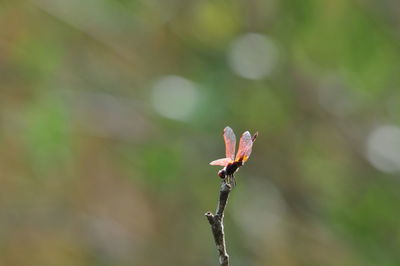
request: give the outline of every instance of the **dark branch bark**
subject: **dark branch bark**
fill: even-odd
[[[223,180],[221,186],[219,200],[215,216],[210,212],[204,213],[210,223],[215,242],[219,255],[219,260],[220,266],[229,266],[229,256],[227,253],[225,241],[224,228],[223,220],[224,216],[224,212],[227,202],[229,194],[232,190],[232,186],[228,184]]]

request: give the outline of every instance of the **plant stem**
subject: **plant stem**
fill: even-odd
[[[215,216],[210,212],[204,213],[210,223],[212,232],[219,255],[219,260],[220,266],[229,266],[229,257],[226,248],[223,219],[224,217],[224,212],[227,202],[229,194],[233,188],[229,183],[228,185],[224,179],[221,184],[219,199]]]

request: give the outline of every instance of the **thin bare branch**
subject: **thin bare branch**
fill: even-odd
[[[232,187],[229,183],[228,185],[224,179],[221,184],[219,199],[217,207],[216,214],[214,215],[210,212],[204,213],[210,223],[212,232],[219,255],[219,260],[220,266],[229,266],[229,256],[227,252],[225,240],[224,227],[223,220],[224,216],[224,212],[230,192],[232,191]]]

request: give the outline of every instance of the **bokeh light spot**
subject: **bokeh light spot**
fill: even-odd
[[[276,45],[269,37],[256,33],[247,33],[247,34],[240,36],[233,41],[228,52],[228,62],[233,71],[240,76],[249,79],[260,79],[270,75],[273,69],[276,65],[278,61],[278,49]]]
[[[194,83],[182,77],[176,76],[167,76],[160,79],[155,85],[153,89],[152,101],[155,109],[159,114],[168,118],[178,120],[184,120],[188,119],[193,112],[197,104],[198,98],[198,92]]]
[[[372,131],[368,138],[367,145],[367,157],[371,164],[378,169],[384,172],[394,173],[400,171],[400,128],[392,125],[385,126],[379,127]]]

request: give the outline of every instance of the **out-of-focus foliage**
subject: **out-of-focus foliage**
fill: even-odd
[[[399,2],[394,0],[374,1],[339,0],[335,1],[270,1],[118,0],[32,0],[24,1],[2,0],[0,7],[0,265],[97,265],[106,266],[141,265],[216,265],[217,257],[210,230],[203,213],[216,205],[219,183],[215,168],[207,163],[223,156],[222,129],[229,124],[239,136],[244,130],[260,132],[250,160],[237,175],[238,185],[232,193],[225,218],[228,247],[233,265],[325,265],[370,265],[391,266],[400,265],[400,178],[400,85]]]

